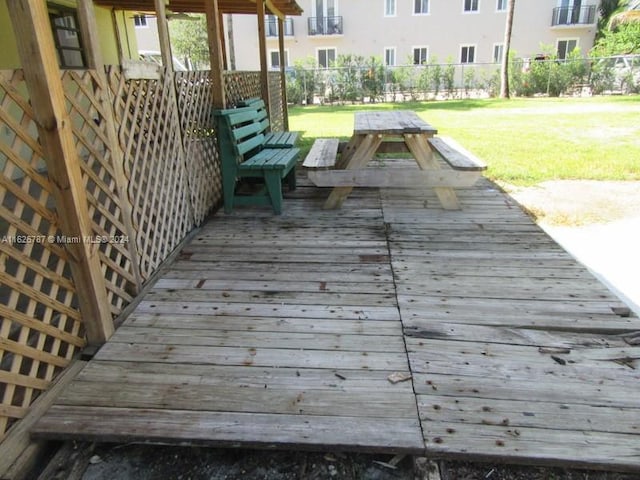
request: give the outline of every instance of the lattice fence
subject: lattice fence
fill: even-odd
[[[222,197],[221,175],[212,112],[213,97],[212,88],[209,72],[205,71],[198,72],[176,72],[176,86],[179,115],[183,140],[191,201],[195,221],[198,226],[215,205],[219,204]]]
[[[0,79],[0,193],[0,439],[15,420],[23,417],[32,401],[69,362],[74,353],[85,345],[82,323],[77,306],[76,291],[71,278],[67,252],[54,239],[60,234],[52,196],[52,186],[49,181],[21,71],[1,71]]]
[[[157,80],[126,80],[118,67],[108,67],[105,77],[94,71],[66,71],[62,78],[66,102],[86,191],[93,236],[109,239],[97,244],[112,316],[117,316],[136,295],[143,282],[153,274],[194,225],[201,223],[221,199],[221,177],[212,116],[212,85],[207,72],[183,72],[172,77],[164,74]],[[0,71],[0,314],[0,442],[14,421],[24,416],[34,399],[85,345],[83,325],[67,253],[57,219],[66,213],[56,211],[49,179],[22,72],[18,71]],[[232,72],[225,75],[225,87],[231,103],[260,95],[260,74],[253,72]],[[274,92],[271,102],[282,115],[277,76],[271,79]]]
[[[123,216],[123,204],[127,199],[118,197],[117,181],[123,182],[122,165],[115,165],[113,148],[120,148],[109,141],[105,108],[111,108],[111,101],[106,101],[108,93],[95,71],[81,71],[67,70],[63,75],[63,85],[67,102],[67,107],[73,126],[73,130],[89,204],[89,212],[93,222],[92,228],[95,238],[108,239],[95,244],[99,247],[102,269],[106,282],[107,292],[113,316],[117,316],[136,294],[140,286],[135,276],[133,261],[136,255],[130,248],[129,242],[133,242],[133,233],[126,228]],[[115,172],[118,166],[121,172]]]
[[[234,71],[224,73],[225,89],[226,99],[228,108],[236,106],[239,102],[248,98],[262,97],[260,72],[244,72]],[[269,104],[269,109],[271,128],[274,130],[284,130],[284,118],[286,105],[284,105],[281,89],[281,78],[279,72],[271,72],[268,74],[270,95]]]
[[[126,170],[129,176],[128,194],[132,204],[133,224],[136,234],[136,242],[140,265],[140,272],[144,279],[149,278],[193,226],[195,221],[191,202],[185,157],[177,109],[177,101],[172,77],[162,74],[160,79],[126,80],[118,68],[113,67],[108,70],[110,86],[114,100],[115,118],[119,119],[119,138],[124,154]]]
[[[283,102],[283,97],[281,91],[281,77],[279,73],[272,72],[268,74],[269,82],[270,106],[269,115],[270,113],[270,121],[272,130],[277,131],[284,131],[284,112],[286,107]]]
[[[232,71],[228,72],[224,72],[225,91],[227,106],[229,108],[236,106],[241,101],[250,98],[261,97],[261,81],[259,72],[249,72]]]

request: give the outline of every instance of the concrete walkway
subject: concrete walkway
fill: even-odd
[[[637,278],[640,271],[640,216],[603,224],[597,224],[579,227],[569,227],[542,225],[546,232],[551,236],[579,261],[585,266],[638,314],[640,315],[640,283]]]

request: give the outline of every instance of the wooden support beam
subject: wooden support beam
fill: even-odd
[[[219,23],[220,18],[218,4],[218,0],[209,0],[205,2],[205,8],[211,69],[210,72],[213,85],[213,103],[215,108],[226,108],[226,96],[224,88],[223,70],[224,70],[222,50],[219,40],[222,27]]]
[[[54,186],[53,194],[61,231],[69,237],[79,238],[79,242],[64,245],[70,254],[70,264],[87,337],[89,344],[102,344],[112,335],[114,328],[98,251],[95,245],[85,240],[93,235],[92,224],[88,209],[88,203],[72,129],[71,121],[66,110],[65,98],[45,2],[38,0],[6,0],[16,37],[19,53],[39,135],[49,176]]]
[[[257,8],[258,32],[261,75],[261,95],[267,107],[268,112],[271,112],[268,76],[269,69],[267,61],[266,33],[265,26],[265,11],[264,0],[259,0],[256,2]]]
[[[308,175],[309,180],[318,187],[344,187],[409,188],[438,188],[442,187],[455,188],[471,187],[481,176],[480,172],[465,172],[450,170],[421,170],[389,168],[363,168],[352,170],[309,170]]]
[[[100,44],[93,0],[78,0],[78,17],[82,36],[87,53],[89,68],[95,69],[100,82],[100,95],[99,100],[106,125],[106,130],[112,161],[112,166],[116,188],[120,203],[122,219],[129,240],[127,247],[132,264],[132,271],[136,280],[135,294],[139,293],[142,287],[143,281],[139,266],[139,259],[135,241],[136,233],[133,227],[133,208],[127,190],[128,181],[124,171],[124,156],[118,139],[116,125],[113,113],[113,102],[110,97],[108,84]]]
[[[288,109],[287,105],[286,84],[285,61],[285,54],[284,41],[285,27],[284,20],[278,16],[278,39],[280,62],[281,93],[282,101],[283,130],[289,131]]]
[[[167,68],[169,72],[173,72],[173,58],[171,50],[165,4],[164,0],[154,0],[154,4],[157,20],[157,24],[160,47],[161,54],[164,67]]]

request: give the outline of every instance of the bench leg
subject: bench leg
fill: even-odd
[[[235,194],[236,181],[235,176],[229,176],[231,175],[223,176],[223,192],[224,210],[225,214],[231,213],[233,209],[234,198]]]
[[[265,182],[272,206],[273,210],[276,215],[280,215],[282,211],[283,196],[282,191],[282,181],[281,172],[277,170],[265,172]]]
[[[289,191],[294,191],[296,188],[296,171],[294,166],[285,178],[288,184]]]

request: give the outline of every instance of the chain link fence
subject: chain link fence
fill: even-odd
[[[289,102],[299,104],[325,104],[394,102],[451,99],[497,97],[500,89],[500,63],[475,63],[471,64],[430,62],[425,64],[391,67],[382,65],[377,59],[354,61],[355,57],[347,56],[338,59],[332,68],[310,68],[307,61],[287,70],[287,92]],[[640,55],[632,55],[585,59],[575,54],[564,60],[542,58],[532,59],[515,59],[510,62],[509,75],[510,91],[513,96],[529,97],[538,95],[555,96],[566,96],[640,93]]]

